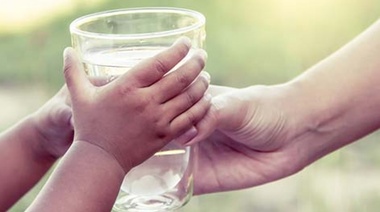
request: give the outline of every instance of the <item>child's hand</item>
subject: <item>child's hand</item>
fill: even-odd
[[[36,130],[40,136],[39,146],[36,148],[39,154],[45,155],[49,157],[57,158],[63,155],[71,145],[73,138],[72,115],[71,109],[69,105],[70,98],[67,89],[64,85],[57,94],[56,94],[37,111],[31,115],[34,125]]]
[[[197,52],[175,71],[167,73],[188,54],[190,47],[190,41],[182,39],[170,48],[154,57],[144,61],[107,85],[96,87],[87,78],[80,62],[73,49],[69,48],[65,50],[65,78],[71,96],[73,111],[75,134],[74,142],[87,142],[102,149],[115,158],[125,171],[139,164],[159,150],[172,139],[186,132],[188,139],[192,139],[197,133],[195,125],[206,113],[210,106],[210,95],[204,96],[209,83],[209,78],[207,73],[200,74],[205,64],[206,55],[203,50]]]

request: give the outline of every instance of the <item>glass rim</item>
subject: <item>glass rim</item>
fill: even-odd
[[[108,10],[100,12],[93,13],[86,15],[80,17],[72,21],[70,25],[70,33],[75,34],[80,36],[96,38],[101,39],[136,39],[153,38],[170,36],[182,34],[191,31],[200,27],[205,24],[205,18],[203,14],[197,11],[188,9],[172,7],[137,7],[135,8],[127,8],[112,10]],[[120,34],[103,33],[91,32],[79,29],[79,26],[96,17],[108,17],[116,15],[124,14],[143,13],[151,13],[156,12],[171,14],[184,14],[194,18],[198,21],[192,25],[176,29],[157,32],[142,33]]]

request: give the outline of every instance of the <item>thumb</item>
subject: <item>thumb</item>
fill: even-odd
[[[246,109],[244,106],[244,101],[242,101],[238,98],[235,97],[233,93],[228,93],[230,94],[220,95],[215,97],[212,102],[215,109],[216,125],[217,129],[224,131],[234,131],[241,127],[242,122],[246,117]]]
[[[67,47],[64,51],[64,68],[63,68],[65,80],[67,85],[67,87],[72,97],[77,97],[86,92],[82,92],[86,89],[91,86],[91,84],[86,75],[81,62],[78,56],[73,48],[69,47]]]

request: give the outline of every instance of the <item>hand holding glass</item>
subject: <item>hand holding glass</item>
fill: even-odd
[[[92,14],[78,18],[71,24],[70,29],[72,36],[72,45],[79,54],[83,62],[87,75],[93,79],[95,83],[104,84],[127,71],[143,59],[153,56],[164,49],[170,46],[179,38],[184,36],[190,38],[193,48],[203,48],[205,37],[205,19],[203,15],[195,11],[177,8],[136,8],[108,11]],[[114,211],[168,211],[178,209],[188,202],[192,194],[192,170],[194,162],[194,155],[195,147],[183,147],[172,142],[164,148],[142,164],[132,169],[125,178],[114,206]]]

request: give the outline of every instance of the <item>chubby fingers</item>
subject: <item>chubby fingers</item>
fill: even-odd
[[[194,105],[203,98],[209,86],[210,80],[210,75],[206,72],[202,72],[195,80],[195,81],[178,95],[162,104],[164,108],[164,113],[167,114],[170,120],[174,119],[175,117],[184,112]]]
[[[160,111],[162,112],[170,122],[171,128],[176,132],[184,133],[182,140],[186,139],[185,142],[193,138],[197,134],[197,130],[194,126],[206,114],[210,106],[211,94],[205,94],[209,85],[210,79],[210,75],[206,72],[202,72],[196,80],[181,93],[170,100],[160,105],[164,108]],[[177,137],[178,133],[174,136]],[[185,134],[184,130],[187,130]]]
[[[170,128],[175,132],[179,132],[173,136],[177,137],[183,134],[181,143],[185,143],[189,141],[195,137],[198,133],[198,131],[196,127],[195,127],[198,122],[206,115],[210,108],[211,104],[211,94],[207,94],[204,96],[196,103],[190,108],[173,119],[170,123]]]
[[[168,74],[162,79],[158,82],[151,86],[156,93],[156,100],[161,103],[163,103],[182,93],[182,91],[192,84],[195,79],[199,76],[204,67],[206,62],[207,56],[206,51],[199,49],[192,53],[189,59],[185,61],[182,65],[178,67],[172,72]]]
[[[124,82],[128,82],[128,84],[133,84],[130,86],[139,87],[147,87],[153,84],[159,80],[168,72],[178,64],[188,53],[191,47],[191,41],[186,37],[182,37],[175,42],[171,47],[163,51],[151,58],[144,60],[138,64],[126,73],[117,79],[121,84],[127,84]]]
[[[218,109],[215,105],[213,100],[212,99],[210,108],[200,121],[194,126],[197,132],[196,136],[190,137],[188,136],[189,132],[187,132],[175,139],[175,141],[181,144],[189,146],[199,142],[207,138],[216,130],[218,121]]]
[[[211,106],[207,112],[199,122],[197,122],[193,129],[189,130],[178,137],[174,139],[177,143],[185,145],[191,145],[204,140],[208,138],[215,130],[225,123],[230,123],[231,121],[230,115],[234,116],[237,112],[235,107],[235,110],[228,110],[227,107],[229,105],[234,105],[228,103],[232,101],[228,97],[228,93],[237,89],[233,88],[225,87],[210,85],[207,92],[208,93],[212,94]],[[196,136],[191,136],[193,131],[197,131]]]

